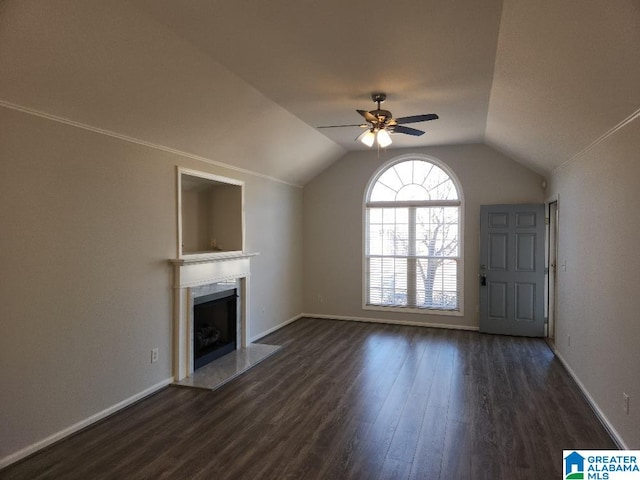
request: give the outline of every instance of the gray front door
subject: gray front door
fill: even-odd
[[[522,336],[544,336],[544,261],[545,209],[543,204],[531,204],[529,205],[493,205],[481,206],[480,299],[480,332]]]

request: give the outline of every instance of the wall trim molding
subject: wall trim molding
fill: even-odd
[[[249,339],[249,343],[253,343],[262,338],[296,321],[305,316],[304,314],[299,314],[275,326],[268,329]]]
[[[640,108],[639,108],[629,116],[597,138],[577,153],[570,158],[553,169],[550,174],[554,174],[567,167],[591,150],[629,124],[640,117]]]
[[[582,394],[600,422],[607,431],[617,445],[622,450],[629,450],[629,446],[626,444],[621,436],[614,427],[600,408],[585,386],[570,366],[569,364],[555,347],[554,345],[548,344],[553,353],[560,361],[579,388]]]
[[[19,105],[0,99],[0,107],[2,107],[49,120],[122,140],[126,142],[139,145],[188,158],[212,165],[253,176],[262,178],[287,185],[299,188],[303,188],[303,186],[267,175],[218,161],[205,157],[176,149],[166,146],[146,141],[116,132],[100,128],[41,111]]]
[[[369,323],[376,323],[422,327],[458,330],[478,331],[479,327],[474,326],[456,325],[449,324],[429,323],[413,321],[396,320],[386,319],[380,319],[364,317],[332,315],[305,313],[300,315],[300,317],[305,317],[323,319],[336,320],[353,321]]]
[[[175,381],[172,376],[144,390],[74,424],[20,450],[0,459],[0,469],[4,468],[37,452],[109,416],[168,386]]]

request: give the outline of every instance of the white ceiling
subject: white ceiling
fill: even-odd
[[[436,112],[441,119],[412,125],[428,132],[419,138],[395,134],[392,148],[483,142],[544,175],[632,116],[637,121],[640,103],[640,2],[636,0],[452,0],[447,2],[432,0],[268,0],[0,0],[0,104],[15,105],[298,184],[304,184],[349,150],[366,148],[353,139],[362,131],[356,127],[317,130],[316,126],[361,123],[355,109],[374,109],[369,95],[380,90],[389,96],[383,106],[397,117]]]
[[[421,138],[395,134],[393,147],[402,147],[484,142],[543,174],[564,162],[640,108],[640,3],[636,0],[539,0],[529,2],[520,0],[457,0],[353,1],[273,0],[268,2],[192,0],[184,3],[173,0],[135,0],[135,4],[310,126],[360,123],[356,109],[373,109],[369,94],[381,90],[389,95],[384,107],[398,116],[437,112],[441,120],[412,125],[427,131]],[[357,127],[320,130],[346,150],[366,148],[353,140],[361,130]]]
[[[640,0],[545,0],[527,1],[505,0],[503,10],[485,141],[489,145],[544,174],[572,158],[612,129],[632,116],[639,122],[640,104]]]
[[[271,99],[311,126],[361,123],[362,119],[355,109],[372,110],[371,93],[381,91],[389,95],[383,106],[397,117],[436,112],[441,120],[413,125],[428,132],[420,138],[394,135],[394,146],[440,145],[483,141],[493,74],[502,0],[462,0],[451,2],[428,0],[392,2],[379,0],[355,1],[223,1],[197,0],[179,3],[174,0],[134,0],[140,7]],[[322,130],[324,134],[347,150],[366,147],[353,141],[362,130],[357,127]]]

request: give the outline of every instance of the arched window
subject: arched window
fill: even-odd
[[[411,155],[397,158],[386,165],[375,174],[369,184],[365,200],[365,275],[364,302],[366,308],[379,308],[400,307],[404,309],[429,309],[429,313],[461,314],[462,290],[462,193],[455,178],[446,166],[426,156]]]

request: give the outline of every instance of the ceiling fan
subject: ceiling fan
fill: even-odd
[[[439,118],[437,114],[426,114],[402,117],[394,119],[390,111],[380,109],[380,104],[386,100],[386,93],[373,93],[371,96],[373,102],[377,103],[377,109],[370,111],[360,110],[356,110],[367,122],[363,124],[354,124],[322,126],[316,128],[325,128],[348,127],[357,126],[368,129],[362,133],[355,139],[370,147],[377,141],[378,145],[384,148],[392,143],[390,133],[399,133],[414,136],[420,136],[426,132],[410,127],[403,126],[406,124],[415,123],[426,121],[434,120]]]

